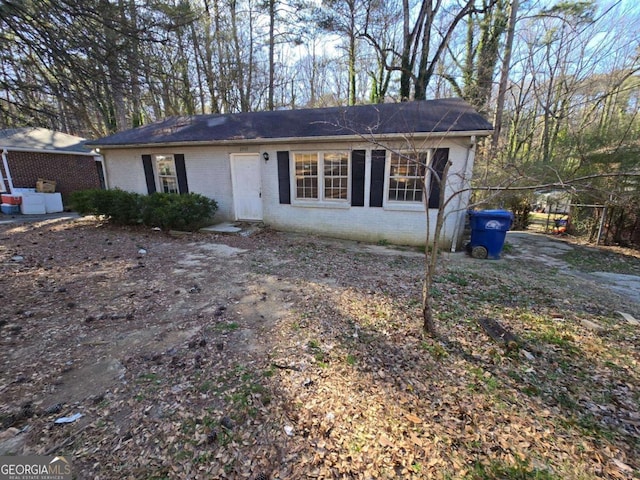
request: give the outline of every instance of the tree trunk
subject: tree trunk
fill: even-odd
[[[200,114],[206,114],[206,103],[204,89],[205,82],[203,78],[203,68],[201,64],[201,56],[200,45],[195,27],[195,22],[191,22],[190,27],[191,42],[194,49],[194,61],[196,69],[197,82],[198,94],[200,106]]]
[[[140,67],[140,40],[137,32],[139,31],[138,24],[138,17],[135,2],[135,0],[129,0],[128,5],[128,10],[131,26],[131,31],[136,33],[130,36],[129,42],[130,46],[127,52],[129,75],[131,86],[131,127],[138,127],[144,123],[141,94],[140,75],[139,69]]]
[[[268,53],[269,57],[269,72],[268,95],[268,100],[267,109],[271,111],[274,110],[275,70],[274,58],[275,42],[275,4],[276,0],[269,0],[268,6],[269,8],[269,37],[268,41],[269,49]]]
[[[101,0],[100,4],[101,10],[101,14],[105,16],[103,29],[105,41],[105,62],[107,69],[107,75],[109,90],[111,94],[112,118],[112,123],[109,130],[113,133],[127,129],[127,119],[125,98],[123,72],[119,63],[119,59],[117,26],[114,17],[119,12],[115,12],[111,4],[106,0]],[[120,25],[124,26],[125,18],[120,18]]]
[[[499,87],[496,102],[496,107],[494,125],[494,131],[492,137],[490,158],[497,148],[502,129],[503,114],[508,81],[510,71],[510,67],[515,31],[515,27],[517,20],[517,14],[519,6],[519,0],[512,0],[507,33],[506,42],[504,50]]]
[[[348,59],[349,94],[348,105],[356,105],[356,38],[355,15],[356,15],[355,8],[355,2],[349,2],[350,13],[349,36]]]
[[[231,74],[228,50],[228,39],[223,30],[223,15],[219,0],[213,0],[213,7],[214,13],[213,18],[215,27],[213,41],[217,48],[218,65],[212,64],[211,69],[217,67],[218,74],[217,77],[218,81],[216,86],[212,84],[210,88],[215,89],[219,92],[220,105],[217,113],[230,113],[232,109],[231,106],[231,95],[230,78]]]
[[[238,9],[237,0],[231,0],[230,5],[230,16],[232,41],[234,69],[233,74],[240,102],[240,111],[245,112],[249,112],[249,107],[247,100],[245,78],[245,65],[243,61],[238,26]]]
[[[220,113],[221,106],[218,99],[219,83],[217,80],[222,72],[218,71],[218,77],[214,73],[214,63],[213,40],[217,37],[217,33],[212,37],[211,30],[214,25],[212,21],[211,11],[208,0],[205,0],[204,4],[205,8],[205,20],[202,26],[203,30],[204,51],[202,61],[207,87],[209,93],[210,113]],[[219,26],[219,21],[216,17],[215,29],[216,27],[216,33]],[[217,1],[214,5],[215,11],[217,14]],[[218,44],[218,52],[220,55],[220,47]]]
[[[459,22],[469,15],[476,11],[474,7],[474,0],[468,0],[457,12],[455,16],[448,25],[445,32],[439,34],[443,37],[438,41],[432,43],[435,48],[431,49],[432,44],[431,40],[433,31],[435,27],[435,18],[441,6],[441,2],[437,1],[434,7],[431,0],[423,0],[423,5],[421,22],[418,32],[422,32],[421,46],[419,41],[415,42],[413,55],[416,55],[417,49],[421,49],[420,59],[418,66],[418,70],[414,77],[414,99],[419,100],[426,99],[427,89],[442,56],[449,46],[451,38]],[[497,0],[491,0],[488,9]],[[432,49],[434,53],[431,55]]]
[[[183,28],[179,27],[176,32],[177,40],[177,48],[178,58],[176,62],[176,70],[178,71],[181,80],[178,94],[182,104],[177,106],[178,113],[182,113],[181,110],[188,115],[194,115],[196,112],[195,100],[193,95],[189,67],[189,60],[184,39],[184,33]]]
[[[245,107],[243,111],[251,111],[252,107],[253,80],[255,72],[254,70],[255,66],[254,57],[254,25],[253,21],[255,17],[251,9],[248,16],[248,34],[249,38],[248,53],[248,61],[246,66],[247,72],[245,79],[244,98],[243,103]]]
[[[434,19],[434,15],[437,13],[438,4],[436,4],[436,10],[434,10],[431,0],[423,0],[423,3],[426,7],[424,18],[424,25],[421,26],[422,32],[422,40],[420,59],[418,66],[418,71],[415,76],[414,85],[414,100],[426,100],[426,91],[431,74],[433,63],[429,66],[429,60],[431,44],[431,36]],[[419,40],[414,47],[418,49]]]
[[[428,202],[429,204],[430,189],[425,181],[423,184],[423,191],[426,210],[427,240],[425,250],[425,270],[423,282],[423,296],[422,300],[423,312],[423,330],[424,334],[435,338],[438,334],[433,315],[431,301],[431,291],[438,262],[439,248],[439,241],[444,223],[446,202],[446,187],[448,175],[451,164],[450,159],[446,162],[441,176],[437,178],[437,172],[432,168],[435,155],[431,154],[429,161],[430,178],[434,176],[439,186],[439,205],[436,217],[436,224],[434,230],[432,239],[430,241],[430,224]],[[431,185],[431,180],[428,184]]]
[[[474,88],[474,96],[471,102],[481,114],[488,114],[488,107],[491,97],[495,70],[498,63],[500,40],[507,27],[507,19],[503,2],[496,2],[492,8],[484,13],[484,17],[481,26],[481,40],[478,51],[476,76]]]
[[[399,93],[401,101],[407,101],[410,99],[411,87],[411,82],[413,70],[413,62],[411,61],[411,57],[413,38],[413,33],[410,33],[410,6],[408,0],[403,0],[403,45],[400,62],[400,88]]]
[[[437,338],[437,331],[433,317],[432,311],[428,295],[423,301],[423,330],[425,334],[433,338]]]

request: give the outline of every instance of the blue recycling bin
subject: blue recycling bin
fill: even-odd
[[[469,216],[471,231],[471,237],[470,241],[467,245],[467,251],[473,258],[490,259],[499,259],[505,241],[506,233],[511,227],[513,223],[514,217],[510,211],[502,210],[483,210],[479,211],[469,211]]]

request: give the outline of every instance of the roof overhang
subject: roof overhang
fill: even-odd
[[[225,146],[279,144],[289,144],[294,143],[301,144],[335,142],[370,142],[374,143],[400,141],[408,141],[417,139],[426,140],[442,138],[467,137],[482,137],[491,135],[492,130],[471,131],[424,132],[401,134],[374,134],[304,137],[259,138],[245,139],[166,142],[156,142],[112,145],[95,142],[86,142],[96,149],[106,150],[115,149],[148,148],[181,147],[208,146]]]
[[[9,146],[3,146],[0,143],[0,151],[15,152],[35,153],[58,154],[92,157],[100,156],[95,150],[84,152],[71,151],[50,149],[26,148],[17,147]]]

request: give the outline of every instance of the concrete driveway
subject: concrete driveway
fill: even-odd
[[[0,224],[38,222],[50,220],[69,219],[79,218],[80,216],[74,212],[62,212],[58,213],[55,213],[39,215],[10,215],[0,214]]]
[[[593,255],[593,248],[569,243],[560,238],[550,235],[528,232],[508,232],[505,242],[512,246],[511,252],[502,254],[506,259],[510,256],[529,259],[532,261],[541,262],[553,268],[557,268],[564,273],[596,282],[618,294],[629,298],[640,305],[640,276],[633,274],[625,274],[606,271],[606,264],[602,265],[603,270],[585,272],[580,270],[563,259],[564,255],[575,250],[582,250]]]

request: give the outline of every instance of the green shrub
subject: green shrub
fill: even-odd
[[[144,202],[141,214],[143,224],[154,227],[158,227],[164,230],[170,229],[177,230],[197,230],[206,224],[214,215],[218,207],[216,201],[198,194],[191,193],[183,195],[164,193],[155,193],[144,198]]]
[[[119,225],[134,225],[140,223],[140,211],[142,203],[140,195],[133,193],[120,190],[104,190],[111,193],[107,195],[98,195],[98,199],[102,202],[97,205],[98,209],[102,208],[111,223]]]
[[[100,190],[91,189],[91,190],[73,191],[70,196],[70,205],[72,209],[81,215],[93,215],[97,214],[95,207],[95,197]]]
[[[73,209],[82,215],[100,215],[106,217],[109,222],[121,225],[130,225],[140,223],[140,218],[141,196],[137,194],[117,189],[111,190],[92,189],[88,190],[73,192],[71,196],[71,205]]]
[[[209,222],[216,212],[218,207],[216,201],[198,194],[189,194],[183,195],[163,193],[157,193],[147,196],[116,189],[112,190],[93,189],[75,192],[71,195],[71,207],[81,215],[98,215],[103,216],[111,223],[122,225],[131,225],[142,224],[152,227],[158,227],[164,230],[196,230]]]
[[[514,194],[505,198],[505,203],[512,212],[514,216],[514,220],[512,230],[526,230],[531,222],[530,213],[532,210],[531,204],[527,198],[520,195]]]

